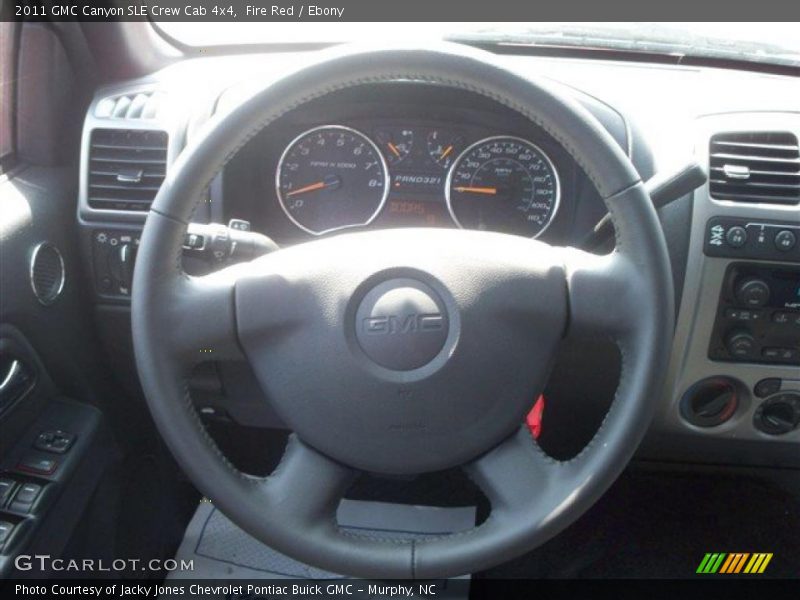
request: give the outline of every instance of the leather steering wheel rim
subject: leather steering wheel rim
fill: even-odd
[[[567,527],[602,495],[629,461],[650,423],[667,360],[673,328],[673,290],[667,250],[655,210],[633,166],[614,140],[587,111],[543,81],[523,77],[497,64],[491,54],[457,45],[443,44],[426,48],[339,48],[263,89],[229,113],[215,119],[177,159],[152,206],[141,239],[134,276],[132,300],[133,337],[138,371],[153,418],[174,456],[196,486],[242,529],[284,554],[331,571],[366,578],[436,578],[483,570],[534,548]],[[486,96],[524,115],[558,141],[587,174],[608,207],[617,232],[616,251],[603,257],[510,236],[458,231],[415,231],[343,235],[285,250],[203,277],[189,277],[181,268],[182,240],[194,208],[213,178],[246,142],[270,123],[307,102],[345,88],[402,80],[446,86]],[[416,432],[372,431],[348,446],[356,410],[382,418],[397,418],[379,401],[360,408],[344,397],[340,408],[311,401],[300,377],[284,377],[294,346],[319,342],[320,351],[335,347],[346,365],[377,390],[434,385],[452,369],[468,372],[470,342],[485,334],[488,346],[503,350],[504,338],[512,348],[540,355],[544,364],[522,385],[503,379],[504,405],[477,397],[469,419],[442,433],[445,410],[427,405],[439,430]],[[484,524],[465,532],[435,538],[403,541],[359,537],[337,528],[335,508],[358,470],[406,472],[396,448],[407,448],[409,473],[460,463],[486,494],[493,510]],[[440,291],[456,338],[439,362],[411,377],[364,366],[362,357],[350,357],[340,326],[352,311],[324,300],[331,290],[356,297],[373,272],[387,277],[401,266],[400,276],[419,275]],[[622,354],[622,373],[615,399],[597,435],[577,457],[562,463],[547,457],[520,426],[529,391],[541,385],[553,347],[563,335],[584,332],[607,334],[615,339]],[[272,394],[287,396],[279,411],[295,431],[277,470],[265,479],[242,474],[227,461],[206,432],[192,405],[186,377],[201,348],[213,348],[214,359],[246,358],[253,364],[269,363],[259,380]],[[316,432],[307,422],[320,410],[344,429],[334,436]],[[495,330],[477,329],[470,316],[485,309]],[[309,306],[328,315],[307,326],[298,324]],[[408,257],[398,251],[412,240],[421,249]],[[437,259],[435,255],[443,240],[454,250]],[[547,315],[530,305],[560,305]],[[380,258],[357,260],[354,267],[343,263],[374,254]],[[313,257],[323,255],[331,259],[321,266]],[[510,316],[520,319],[518,338]],[[448,455],[455,439],[464,443]],[[409,410],[423,410],[410,398]]]

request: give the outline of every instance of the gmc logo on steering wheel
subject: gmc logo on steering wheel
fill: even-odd
[[[363,321],[363,329],[365,333],[376,335],[387,335],[404,334],[428,331],[437,331],[443,329],[443,316],[439,313],[417,314],[412,314],[403,315],[394,315],[367,317]]]

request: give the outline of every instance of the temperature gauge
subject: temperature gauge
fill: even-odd
[[[377,131],[375,136],[379,147],[381,148],[389,164],[394,165],[398,164],[404,160],[409,154],[413,146],[414,138],[412,129],[394,128],[385,128]]]

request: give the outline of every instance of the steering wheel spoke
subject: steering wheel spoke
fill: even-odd
[[[551,493],[555,475],[560,463],[548,457],[535,443],[526,428],[520,428],[517,432],[492,450],[464,467],[468,475],[473,479],[490,501],[493,520],[502,521],[530,514],[531,507],[539,505],[543,496]]]
[[[627,257],[618,252],[600,256],[572,248],[565,248],[564,252],[569,298],[569,322],[567,331],[568,335],[595,334],[606,334],[616,337],[624,337],[634,327],[642,312],[640,288],[641,277]]]
[[[170,290],[169,320],[165,324],[164,334],[176,356],[187,366],[206,360],[234,360],[245,359],[237,338],[234,299],[234,290],[237,280],[246,269],[246,265],[236,265],[202,277],[185,276],[179,279]]]
[[[327,457],[306,445],[295,435],[291,435],[282,460],[273,473],[262,481],[262,490],[266,497],[271,518],[281,520],[292,525],[299,532],[306,532],[311,528],[325,528],[330,535],[336,532],[336,510],[343,495],[356,476],[356,471]]]

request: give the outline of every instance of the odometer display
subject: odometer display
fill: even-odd
[[[501,136],[482,140],[468,147],[455,161],[449,173],[446,188],[446,197],[449,211],[456,222],[461,228],[495,231],[530,237],[539,237],[552,222],[557,210],[560,195],[558,175],[552,162],[544,152],[533,144],[520,138]]]
[[[277,168],[276,185],[279,202],[287,215],[297,226],[317,236],[343,228],[367,225],[374,219],[383,207],[389,192],[388,171],[384,158],[373,142],[359,131],[342,126],[324,126],[307,131],[293,140],[284,151]]]

